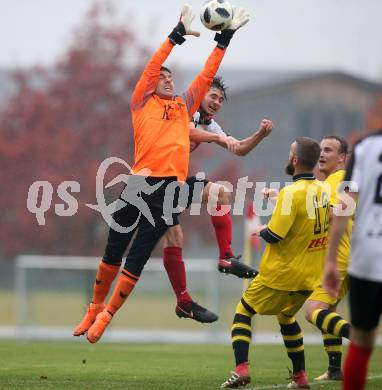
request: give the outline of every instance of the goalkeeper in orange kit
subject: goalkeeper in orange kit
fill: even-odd
[[[165,200],[166,190],[176,184],[185,182],[188,171],[190,143],[189,138],[189,123],[211,84],[232,37],[237,29],[249,21],[248,13],[243,9],[238,9],[229,27],[215,36],[217,47],[213,50],[201,72],[182,96],[175,96],[171,70],[162,66],[176,44],[183,44],[186,35],[200,36],[190,28],[194,18],[191,7],[187,5],[182,8],[180,21],[150,60],[136,86],[131,99],[131,105],[135,142],[135,161],[131,174],[119,200],[120,204],[113,216],[113,222],[110,228],[106,250],[98,269],[94,286],[92,301],[83,319],[73,332],[76,337],[86,333],[89,342],[94,343],[98,341],[114,315],[130,294],[138,281],[141,273],[155,246],[168,228],[165,216],[169,214]],[[106,305],[105,300],[113,281],[117,277],[124,253],[135,234],[122,271],[118,277],[114,290]],[[133,227],[126,232],[126,227]],[[143,211],[141,205],[147,207]]]

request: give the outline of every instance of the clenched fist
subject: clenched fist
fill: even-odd
[[[267,119],[263,119],[260,124],[259,131],[258,129],[258,134],[262,136],[262,137],[266,137],[271,133],[273,129],[273,125],[272,121]]]

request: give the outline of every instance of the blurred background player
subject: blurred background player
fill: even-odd
[[[249,137],[243,140],[239,140],[227,135],[213,119],[213,115],[217,114],[226,99],[226,87],[221,78],[215,78],[198,111],[194,114],[193,121],[196,127],[190,129],[191,152],[197,148],[201,142],[213,142],[240,156],[244,156],[252,150],[267,136],[271,133],[273,126],[272,122],[265,119],[261,122],[259,130]],[[173,226],[169,228],[165,235],[164,240],[163,262],[177,299],[176,313],[179,317],[190,318],[200,322],[213,322],[217,320],[218,316],[194,302],[187,289],[186,274],[182,253],[183,243],[183,234],[182,229],[176,217]],[[236,275],[241,278],[252,278],[256,272],[253,268],[239,261],[239,257],[235,257],[231,247],[232,235],[232,225],[231,216],[229,212],[222,215],[211,215],[211,219],[215,232],[219,248],[219,255],[218,268],[220,272]],[[231,193],[222,185],[204,180],[204,188],[201,195],[202,202],[207,204],[211,188],[217,187],[218,197],[218,210],[231,203]],[[188,177],[186,183],[193,188],[197,177]]]
[[[332,297],[336,297],[341,286],[341,274],[338,264],[341,241],[357,202],[356,221],[353,231],[351,257],[349,268],[349,287],[351,323],[353,327],[350,337],[350,343],[344,367],[344,390],[362,390],[365,386],[368,362],[375,344],[376,332],[382,311],[382,248],[381,244],[382,228],[382,129],[376,133],[370,135],[359,142],[355,147],[344,177],[345,182],[354,182],[355,186],[354,191],[341,195],[341,211],[346,213],[338,212],[334,214],[330,235],[329,247],[325,262],[324,287]],[[353,186],[349,184],[351,191]]]
[[[74,331],[74,335],[78,336],[87,332],[87,341],[94,343],[98,341],[115,313],[123,304],[132,291],[153,249],[168,227],[164,219],[164,200],[166,188],[175,181],[183,183],[187,177],[189,157],[189,124],[211,84],[231,39],[236,30],[249,21],[249,14],[243,9],[239,9],[228,28],[215,36],[217,46],[210,55],[202,71],[182,96],[174,96],[174,85],[171,72],[168,68],[162,66],[176,44],[182,44],[185,40],[184,35],[200,35],[190,28],[194,17],[190,6],[185,5],[182,10],[180,21],[165,41],[156,52],[146,66],[134,90],[131,100],[131,106],[135,139],[135,163],[132,169],[133,173],[121,195],[135,196],[134,200],[139,199],[148,205],[154,224],[145,217],[141,217],[139,208],[121,198],[120,202],[125,204],[113,214],[113,224],[110,229],[105,253],[98,269],[94,286],[92,301],[84,318]],[[124,269],[118,279],[112,295],[106,306],[104,302],[113,281],[117,275],[125,252],[135,232],[135,236],[125,262]],[[128,233],[118,232],[116,226],[131,227],[137,222],[137,226]],[[149,186],[149,191],[142,191],[143,185]],[[150,171],[149,176],[140,176],[145,171]]]
[[[349,333],[350,327],[349,323],[336,313],[337,306],[347,293],[348,289],[348,279],[347,274],[348,262],[350,254],[350,239],[352,227],[352,220],[349,219],[347,228],[341,240],[340,247],[338,253],[338,264],[341,277],[341,287],[337,297],[331,297],[325,289],[320,286],[315,289],[305,304],[306,314],[306,319],[322,331],[324,347],[328,355],[329,362],[327,371],[314,380],[342,380],[341,366],[342,348],[342,337],[349,338]],[[344,177],[346,159],[348,151],[348,146],[346,140],[335,135],[331,135],[323,138],[320,144],[321,151],[318,166],[319,171],[324,175],[325,181],[330,187],[330,197],[331,215],[333,208],[337,207],[339,202],[339,198],[337,194]]]
[[[325,252],[328,220],[325,219],[329,209],[328,195],[324,190],[323,184],[314,178],[313,170],[319,158],[320,152],[319,144],[312,139],[303,137],[297,139],[291,145],[286,173],[293,176],[293,184],[284,187],[278,195],[276,205],[269,223],[258,228],[255,234],[262,237],[267,243],[266,247],[260,262],[259,275],[253,279],[249,287],[243,294],[241,300],[237,306],[232,328],[232,343],[236,364],[235,372],[222,384],[222,388],[234,388],[246,385],[251,382],[248,363],[248,356],[252,333],[251,321],[254,314],[276,315],[287,352],[293,366],[292,381],[288,384],[288,388],[309,388],[305,367],[303,335],[300,327],[296,320],[295,315],[320,281],[322,273],[322,264]],[[311,243],[321,243],[313,248]]]
[[[349,297],[352,328],[350,344],[344,367],[344,377],[343,390],[362,390],[365,386],[369,360],[375,344],[376,334],[382,310],[382,247],[381,243],[382,231],[382,130],[373,134],[360,141],[355,147],[344,177],[345,182],[354,181],[357,192],[350,192],[342,195],[341,208],[347,215],[335,213],[330,233],[329,247],[326,259],[323,286],[335,299],[341,287],[341,272],[337,264],[340,257],[338,255],[343,235],[348,226],[348,221],[351,217],[357,201],[356,221],[353,231],[351,257],[348,273],[349,277]],[[352,208],[348,200],[353,200]]]

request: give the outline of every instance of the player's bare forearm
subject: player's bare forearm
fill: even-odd
[[[337,253],[340,242],[344,233],[346,229],[349,216],[337,216],[333,215],[332,222],[330,229],[329,247],[328,248],[327,259],[328,261],[336,263]]]
[[[240,140],[235,154],[240,156],[244,156],[246,155],[254,149],[265,137],[257,132],[253,135],[243,140]]]
[[[240,140],[235,152],[238,156],[244,156],[250,152],[266,137],[271,133],[273,129],[273,122],[267,119],[263,119],[260,124],[259,130],[251,136],[243,140]]]
[[[322,283],[324,288],[332,298],[337,298],[340,286],[340,275],[338,270],[337,261],[337,254],[339,245],[347,225],[348,217],[344,216],[336,216],[334,215],[331,226],[331,229],[329,239],[329,247],[325,259],[323,281]]]
[[[332,298],[337,298],[340,287],[340,274],[338,270],[337,261],[338,248],[341,240],[346,229],[347,228],[348,220],[351,216],[353,211],[347,209],[352,206],[345,202],[342,195],[341,202],[333,210],[333,214],[331,222],[329,238],[329,245],[325,260],[324,269],[323,286]],[[356,193],[349,193],[350,197],[352,197],[355,202],[358,195]]]
[[[200,129],[191,127],[190,129],[190,133],[189,135],[190,141],[199,143],[208,142],[218,142],[219,138],[220,138],[219,135]]]
[[[240,156],[244,156],[247,154],[256,147],[257,144],[261,142],[261,139],[254,139],[255,135],[252,136],[247,138],[248,139],[240,140],[236,140],[232,137],[236,142],[236,146],[234,151],[232,152],[236,155]],[[215,142],[214,140],[215,143],[222,147],[227,149],[227,144],[220,136]]]
[[[236,152],[236,149],[239,145],[239,141],[234,138],[230,136],[228,136],[218,135],[218,139],[215,141],[214,142],[220,146],[226,149],[230,152],[234,154],[238,154]]]
[[[213,142],[220,146],[226,149],[227,149],[227,147],[226,143],[222,141],[222,140],[218,138],[218,139]]]

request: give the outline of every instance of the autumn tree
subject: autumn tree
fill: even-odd
[[[4,103],[0,113],[0,158],[3,188],[0,195],[1,214],[0,245],[0,255],[10,257],[18,253],[100,254],[105,241],[104,236],[105,228],[99,214],[86,207],[85,203],[94,203],[96,173],[99,165],[106,157],[113,156],[122,158],[131,164],[133,160],[133,140],[129,104],[129,98],[143,64],[147,58],[147,50],[126,27],[110,23],[104,23],[105,16],[112,20],[112,14],[109,8],[95,5],[87,15],[81,27],[75,34],[71,45],[52,68],[39,67],[15,72],[13,78],[16,92]],[[27,197],[29,186],[36,180],[50,182],[55,190],[61,182],[71,180],[79,182],[81,186],[80,193],[73,194],[79,203],[78,213],[71,218],[55,216],[53,204],[63,202],[54,195],[51,208],[47,213],[45,226],[39,226],[34,215],[27,211]],[[115,188],[114,195],[121,189]]]
[[[0,235],[0,256],[10,258],[20,253],[75,255],[102,255],[108,228],[100,214],[85,205],[95,203],[96,174],[99,166],[104,159],[111,156],[121,158],[131,165],[134,157],[133,134],[129,101],[134,86],[151,52],[127,27],[116,22],[113,11],[108,2],[99,2],[88,13],[73,37],[73,41],[52,67],[38,67],[16,71],[13,76],[14,92],[5,102],[0,110],[0,162],[3,189],[0,193],[1,218]],[[45,225],[39,225],[34,214],[27,210],[28,189],[36,181],[49,181],[54,191],[49,210],[45,214]],[[55,205],[63,202],[57,195],[57,187],[64,181],[74,181],[80,183],[80,192],[72,194],[78,202],[78,211],[71,217],[56,216]],[[195,231],[208,243],[213,237],[209,228],[208,215],[184,218],[185,229]],[[197,170],[202,160],[209,157],[209,152],[200,152],[197,157],[191,159],[193,172]],[[112,166],[108,173],[106,182],[120,173],[127,173],[123,166]],[[224,180],[233,180],[232,174],[236,172],[235,164],[229,163],[224,168]],[[109,200],[114,200],[122,188],[116,184],[107,193]],[[215,171],[215,177],[221,179],[219,173]]]

